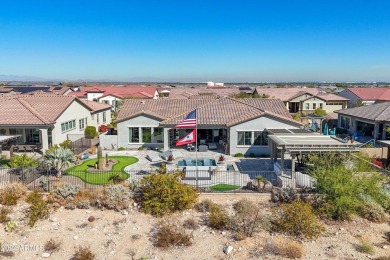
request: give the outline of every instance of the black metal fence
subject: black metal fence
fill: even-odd
[[[133,170],[124,172],[120,171],[73,171],[68,173],[64,173],[60,176],[57,171],[37,168],[31,169],[0,169],[0,187],[11,182],[21,182],[29,187],[29,189],[39,189],[43,191],[51,191],[62,184],[69,183],[84,189],[98,190],[115,182],[125,182],[131,185],[137,185],[145,176],[155,173],[155,170]],[[253,171],[249,172],[229,171],[187,171],[182,174],[182,183],[196,188],[201,192],[208,192],[212,193],[225,192],[256,192],[265,193],[270,192],[274,186],[283,187],[290,186],[294,188],[296,183],[305,183],[301,176],[297,176],[299,179],[293,179],[288,176],[281,177],[276,175],[273,171]]]

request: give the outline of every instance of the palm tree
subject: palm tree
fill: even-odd
[[[43,158],[44,159],[44,163],[49,167],[54,168],[57,170],[57,177],[61,177],[63,169],[69,167],[76,162],[76,158],[72,151],[67,148],[59,147],[55,149],[48,149]]]

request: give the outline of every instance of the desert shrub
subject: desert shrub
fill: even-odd
[[[290,204],[283,204],[280,208],[273,210],[273,220],[272,220],[275,230],[292,235],[300,237],[311,238],[317,238],[321,233],[325,231],[324,227],[319,221],[314,214],[310,205],[306,203],[300,201],[296,201]]]
[[[85,138],[90,139],[92,139],[96,137],[97,133],[96,127],[94,126],[87,126],[84,131]]]
[[[155,231],[154,236],[153,234],[154,240],[154,245],[158,247],[162,247],[183,246],[188,246],[192,245],[191,236],[181,227],[175,223],[175,220],[169,219],[162,219],[158,224]]]
[[[246,233],[245,233],[241,231],[237,231],[239,232],[234,232],[232,237],[234,237],[232,238],[236,241],[241,241],[245,239],[246,237],[247,239],[247,237]]]
[[[272,244],[267,245],[267,250],[271,252],[281,256],[285,258],[295,259],[303,257],[304,253],[303,245],[297,242],[293,241],[278,239],[280,240],[272,241]]]
[[[0,223],[5,223],[9,221],[10,219],[8,215],[10,212],[11,211],[7,208],[3,207],[2,209],[1,207],[0,214]]]
[[[193,218],[188,218],[190,219],[186,219],[183,224],[183,228],[184,226],[185,228],[195,230],[199,228],[199,225],[197,221]]]
[[[54,194],[63,199],[66,199],[70,197],[74,197],[78,192],[80,189],[79,187],[73,184],[69,183],[65,183],[61,185],[54,190]]]
[[[50,187],[49,185],[49,181],[48,177],[44,176],[45,177],[40,178],[39,185],[42,189],[43,191],[48,192]]]
[[[103,191],[103,193],[98,196],[94,203],[95,206],[99,208],[113,209],[118,211],[124,209],[128,208],[128,204],[130,197],[130,192],[128,188],[122,185],[118,184],[117,185],[113,185],[106,187]]]
[[[360,243],[358,246],[358,250],[363,253],[368,254],[372,254],[370,255],[374,254],[375,251],[373,246],[368,240],[362,239],[361,238]]]
[[[42,195],[40,194],[35,190],[27,196],[26,201],[27,202],[31,204],[26,214],[28,219],[28,222],[29,226],[33,227],[38,220],[45,219],[49,217],[49,208],[48,203],[44,200]]]
[[[206,199],[200,202],[195,204],[194,207],[198,212],[204,212],[202,213],[209,212],[211,208],[212,207],[216,205],[213,201],[209,199]]]
[[[87,247],[79,246],[76,250],[72,257],[72,260],[92,260],[96,258],[95,254],[93,253],[89,247]]]
[[[13,155],[13,156],[10,161],[10,163],[9,163],[12,168],[19,168],[24,169],[28,168],[37,167],[39,163],[38,162],[36,159],[30,157],[25,153],[21,154],[23,155]]]
[[[291,203],[299,198],[298,197],[296,190],[293,188],[289,187],[287,188],[283,188],[273,189],[271,193],[271,201],[275,203]]]
[[[53,239],[49,239],[49,240],[45,242],[44,249],[45,251],[50,252],[51,252],[51,253],[59,250],[61,246],[62,242],[60,241],[55,240]]]
[[[358,205],[356,209],[358,214],[362,217],[373,222],[380,223],[384,222],[387,220],[385,211],[384,210],[381,206],[374,202],[369,202],[364,204]]]
[[[66,140],[59,144],[60,148],[61,147],[69,149],[72,149],[72,141],[70,140]]]
[[[226,210],[219,205],[215,205],[211,207],[210,212],[208,218],[208,223],[210,227],[217,229],[223,229],[227,228],[230,222],[230,218]]]
[[[145,149],[141,146],[142,147],[140,147],[137,149],[141,151]]]
[[[14,182],[6,185],[2,188],[0,190],[0,204],[7,205],[16,205],[18,200],[24,195],[25,195],[27,191],[27,187],[22,184],[18,182]]]
[[[18,228],[16,227],[18,227],[16,222],[12,221],[9,221],[5,224],[4,229],[7,232],[12,232]]]
[[[243,199],[232,205],[235,212],[234,216],[231,217],[230,223],[231,229],[237,232],[243,232],[246,236],[251,237],[255,232],[259,231],[260,227],[264,226],[265,221],[260,213],[260,206],[257,204],[247,199]]]
[[[241,153],[237,153],[233,156],[236,157],[243,157],[245,156]]]
[[[171,213],[191,208],[196,200],[198,195],[195,189],[180,182],[180,174],[152,174],[143,178],[140,183],[139,191],[140,191],[138,199],[140,201],[142,210],[155,216],[160,216],[166,213]]]
[[[120,147],[116,150],[121,151],[127,150],[123,147]]]
[[[124,181],[126,179],[122,177],[119,173],[116,173],[112,175],[108,178],[108,181],[114,183],[114,184],[118,184]]]

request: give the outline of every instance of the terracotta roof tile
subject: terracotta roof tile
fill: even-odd
[[[349,92],[350,91],[363,100],[373,100],[386,101],[390,101],[390,88],[348,88]]]
[[[240,90],[237,88],[226,88],[228,87],[212,89],[208,88],[204,87],[206,88],[170,88],[169,99],[185,99],[206,98],[213,98],[211,97],[217,98],[231,95],[240,93]]]

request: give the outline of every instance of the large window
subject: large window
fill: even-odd
[[[260,146],[268,145],[268,137],[267,132],[263,131],[255,131],[254,134],[254,143],[252,144]]]
[[[316,103],[312,103],[312,109],[315,110],[316,108]]]
[[[134,128],[129,128],[129,142],[132,143],[139,143],[140,139],[139,141],[139,128],[137,127],[132,127]]]
[[[97,125],[99,125],[99,113],[96,114],[97,121]]]
[[[66,121],[68,122],[61,123],[61,129],[62,133],[72,130],[76,128],[76,120],[72,120],[70,121]]]
[[[104,112],[102,113],[103,117],[103,123],[106,123],[106,112]]]
[[[305,103],[305,109],[308,110],[310,109],[309,105],[311,105],[309,103]]]
[[[11,135],[21,135],[16,139],[16,143],[19,144],[23,144],[24,142],[23,133],[23,129],[9,129],[10,136]]]
[[[319,105],[320,109],[323,109],[323,103],[319,103],[320,107]]]
[[[87,125],[87,118],[82,118],[84,119],[80,119],[79,122],[79,129],[81,130],[85,129],[85,128]]]
[[[153,139],[153,143],[163,143],[164,141],[163,128],[154,128],[154,132],[152,137]]]
[[[252,133],[253,132],[249,132],[245,131],[246,132],[238,132],[238,136],[237,143],[239,145],[251,145]]]
[[[142,140],[141,142],[146,143],[150,143],[152,142],[151,133],[151,129],[153,129],[149,127],[145,127],[143,128],[142,129]]]
[[[351,119],[348,117],[341,116],[340,119],[340,124],[341,128],[343,128],[349,130],[350,128]]]

